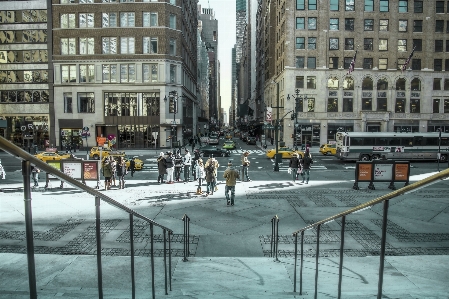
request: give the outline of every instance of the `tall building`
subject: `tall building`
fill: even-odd
[[[280,118],[289,111],[296,110],[294,121],[288,117],[283,119],[281,137],[288,145],[293,143],[294,127],[298,128],[297,133],[301,130],[302,144],[310,143],[314,146],[334,140],[337,130],[358,131],[432,132],[440,128],[445,132],[449,132],[449,42],[447,33],[449,24],[449,5],[448,1],[336,0],[312,1],[298,0],[294,1],[278,0],[274,1],[259,1],[258,16],[258,44],[263,46],[258,52],[258,84],[263,83],[264,103],[269,107],[280,106]],[[353,60],[355,62],[353,70],[348,72]]]
[[[51,26],[52,11],[47,6],[47,1],[37,0],[39,1],[2,1],[2,7],[0,11],[0,22],[1,26],[0,35],[0,136],[6,138],[15,144],[27,150],[43,149],[55,142],[50,133],[54,128],[54,114],[52,86],[53,76],[51,59],[52,55],[52,35],[48,33]]]

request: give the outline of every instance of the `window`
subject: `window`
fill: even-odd
[[[439,110],[440,112],[439,106],[440,108],[440,99],[433,99],[433,113],[440,113]]]
[[[329,50],[338,50],[339,48],[339,39],[337,38],[330,38],[329,41]]]
[[[143,81],[146,82],[158,82],[158,64],[143,64]]]
[[[135,13],[133,12],[121,12],[120,15],[120,27],[135,27]]]
[[[420,99],[411,99],[410,102],[410,113],[420,113]]]
[[[345,30],[348,31],[354,31],[354,18],[346,18],[345,21]]]
[[[363,98],[362,101],[362,110],[369,111],[373,110],[372,109],[372,99],[370,98]]]
[[[389,20],[384,19],[380,19],[379,22],[379,31],[389,31]]]
[[[388,51],[388,39],[379,39],[379,51]]]
[[[176,65],[172,64],[170,64],[170,74],[169,72],[170,79],[170,83],[175,83],[176,81],[176,74],[177,76],[176,69]]]
[[[355,9],[355,3],[354,5],[355,0],[345,0],[345,10],[348,11],[354,11]]]
[[[435,40],[435,52],[443,52],[443,40]]]
[[[76,28],[75,25],[76,25],[75,18],[75,14],[61,14],[61,28],[65,29],[66,28]]]
[[[172,14],[170,14],[169,19],[169,28],[174,29],[176,29],[176,15]]]
[[[157,54],[158,52],[158,38],[156,37],[143,37],[143,53],[146,54]]]
[[[441,90],[441,78],[434,78],[433,83],[433,90]]]
[[[95,111],[95,105],[94,94],[93,92],[91,93],[78,93],[78,113],[94,113]]]
[[[415,51],[422,51],[422,40],[420,39],[413,39],[413,46],[415,49]]]
[[[74,38],[61,38],[61,55],[75,55],[76,53],[76,39]]]
[[[411,64],[412,70],[421,70],[421,59],[412,59],[412,63]]]
[[[364,41],[364,50],[371,50],[372,52],[373,48],[373,39],[371,38],[365,38]]]
[[[364,58],[363,63],[363,69],[372,69],[373,61],[373,59],[371,58]]]
[[[297,17],[296,20],[296,29],[305,29],[305,18],[303,17]]]
[[[329,23],[329,30],[339,30],[339,19],[337,18],[330,18]]]
[[[317,41],[316,37],[309,37],[308,40],[308,49],[316,49],[316,39]]]
[[[305,49],[305,38],[303,37],[297,37],[296,40],[296,49]]]
[[[398,51],[402,52],[406,52],[407,50],[407,40],[405,39],[402,39],[398,40]]]
[[[396,99],[395,108],[395,113],[404,113],[405,111],[405,99],[399,98]]]
[[[449,52],[449,39],[447,39],[446,42],[446,50],[444,51]]]
[[[364,30],[367,31],[373,31],[374,29],[374,20],[372,19],[365,19],[364,22]]]
[[[339,9],[339,0],[330,0],[330,10],[333,11],[338,11]]]
[[[449,21],[447,21],[446,24],[446,33],[449,33]],[[448,3],[448,10],[449,8],[449,1]]]
[[[328,89],[334,90],[338,90],[339,86],[339,81],[337,77],[330,77],[328,80]]]
[[[351,63],[353,58],[351,57],[344,57],[344,64],[343,68],[345,69],[349,69]]]
[[[351,98],[344,98],[343,101],[343,112],[353,112],[353,99]]]
[[[387,99],[385,98],[378,98],[377,101],[377,111],[387,111]]]
[[[135,64],[121,64],[120,67],[120,82],[124,83],[131,82],[135,82],[136,76],[135,68]]]
[[[308,76],[307,79],[307,89],[316,89],[316,76]]]
[[[444,113],[449,113],[449,99],[444,99],[443,105],[443,109]]]
[[[103,83],[116,83],[117,81],[117,65],[113,64],[109,65],[110,64],[104,64],[106,65],[102,65],[103,71],[103,77],[102,79]]]
[[[444,32],[444,20],[436,20],[435,27],[435,31],[436,33],[440,33]]]
[[[144,12],[143,15],[143,26],[146,27],[153,27],[158,26],[158,14],[155,12]]]
[[[345,38],[345,50],[354,50],[354,39],[352,38]]]
[[[445,62],[445,71],[449,71],[449,59],[446,59]]]
[[[447,78],[445,78],[444,81],[444,89],[445,91],[449,90],[449,79]]]
[[[308,106],[308,112],[316,112],[314,111],[315,107],[315,99],[313,98],[309,98],[307,99],[308,103],[307,102]]]
[[[103,37],[102,40],[102,53],[105,54],[117,54],[117,38],[115,37]]]
[[[399,20],[399,32],[407,32],[407,27],[408,23],[407,25],[408,21],[406,20]]]
[[[423,1],[414,1],[414,13],[423,13]]]
[[[64,113],[73,113],[72,104],[72,93],[63,93],[64,103]]]
[[[120,53],[123,54],[134,54],[135,50],[135,41],[134,37],[121,37],[120,40],[121,43],[120,48]]]
[[[303,89],[304,87],[304,76],[296,76],[295,84],[295,88],[298,88]]]
[[[411,82],[411,90],[414,91],[421,91],[421,80],[417,78],[414,78]]]
[[[300,68],[302,69],[304,68],[304,64],[305,58],[304,56],[296,56],[296,68]]]
[[[169,55],[176,56],[176,39],[170,38],[169,43]]]
[[[365,0],[364,3],[365,1],[364,7],[364,11],[369,12],[373,12],[374,10],[374,0]]]
[[[79,82],[88,83],[94,83],[95,81],[95,76],[94,78],[95,70],[95,66],[92,64],[86,65],[83,64],[79,65]]]
[[[379,11],[382,12],[388,12],[389,10],[389,0],[379,0]]]
[[[117,24],[117,13],[113,12],[108,12],[110,13],[102,13],[102,27],[118,27]]]
[[[338,99],[336,98],[328,98],[327,108],[327,112],[338,112]]]
[[[308,57],[307,60],[307,68],[310,69],[316,69],[316,57]],[[447,60],[448,62],[449,60],[449,59]],[[449,71],[449,68],[447,68],[448,69]]]
[[[315,17],[311,17],[309,18],[308,19],[308,30],[316,30],[317,28],[317,18]]]
[[[93,28],[94,26],[94,14],[92,13],[79,13],[79,28]]]
[[[61,82],[64,83],[68,83],[70,82],[75,83],[76,81],[76,65],[61,65]]]
[[[386,58],[379,58],[379,67],[378,65],[379,70],[386,70],[388,67],[388,59]]]
[[[85,55],[94,54],[94,38],[79,38],[79,54],[81,55]]]
[[[305,0],[296,0],[296,10],[305,10]]]
[[[338,69],[338,57],[329,57],[329,69]]]
[[[317,10],[317,0],[308,0],[308,10]]]
[[[399,5],[398,9],[399,13],[404,13],[408,12],[408,1],[406,0],[401,0],[399,1]]]
[[[442,59],[434,59],[434,71],[442,71]]]
[[[435,5],[436,11],[436,13],[444,13],[444,1],[436,1],[436,7]]]
[[[371,78],[367,77],[365,77],[362,82],[362,90],[373,90],[373,82]]]
[[[422,32],[422,27],[423,21],[421,20],[414,20],[413,23],[413,32]]]

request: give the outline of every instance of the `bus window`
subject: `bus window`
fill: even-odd
[[[400,138],[401,140],[401,145],[404,146],[413,146],[413,137],[404,137]]]
[[[389,146],[400,146],[401,144],[400,138],[398,138],[392,137],[394,138],[390,138],[389,142]]]
[[[363,137],[352,137],[350,140],[350,145],[353,146],[359,146],[363,145]]]
[[[425,145],[430,146],[438,146],[438,137],[426,137],[425,140]]]
[[[375,142],[374,138],[375,139],[374,137],[367,137],[363,139],[363,145],[366,146],[371,146],[375,145],[374,140]]]
[[[413,140],[413,146],[422,146],[424,145],[423,141],[423,137],[421,136],[415,136]]]
[[[376,141],[375,145],[378,146],[388,146],[389,144],[389,138],[383,137],[378,137],[377,139],[376,137]]]
[[[449,144],[449,139],[447,138],[441,138],[441,146],[448,146]]]

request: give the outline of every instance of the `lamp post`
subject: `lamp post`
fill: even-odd
[[[164,98],[165,103],[169,99],[169,113],[173,111],[173,121],[171,126],[172,136],[173,136],[172,141],[172,148],[175,148],[177,139],[177,132],[176,115],[178,112],[178,100],[179,98],[183,99],[183,96],[178,96],[178,92],[176,91],[170,91],[169,94],[168,99],[166,95]]]

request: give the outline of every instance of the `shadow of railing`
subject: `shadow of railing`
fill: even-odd
[[[294,283],[294,291],[296,294],[298,247],[298,235],[301,234],[300,251],[299,282],[300,284],[299,294],[302,295],[303,277],[304,249],[304,232],[311,229],[316,229],[316,250],[315,273],[314,298],[316,299],[318,295],[319,261],[320,231],[322,226],[341,218],[341,230],[339,256],[338,287],[337,298],[341,298],[342,287],[342,278],[345,232],[346,217],[370,208],[378,204],[383,203],[383,208],[381,234],[380,251],[379,276],[377,295],[378,299],[382,299],[382,294],[385,254],[389,200],[399,196],[411,193],[420,189],[436,183],[448,177],[449,177],[449,169],[440,172],[422,180],[414,183],[365,203],[343,212],[309,225],[297,231],[293,232],[294,242],[294,271],[293,275]]]
[[[171,244],[170,237],[173,233],[172,230],[144,216],[94,189],[83,184],[44,162],[31,155],[2,137],[0,137],[0,148],[16,158],[22,161],[22,172],[24,188],[25,215],[26,237],[28,272],[30,298],[37,298],[36,273],[35,264],[34,247],[32,209],[31,200],[31,189],[30,184],[31,164],[78,189],[95,197],[96,231],[97,270],[98,288],[98,297],[103,299],[103,279],[101,254],[102,250],[100,225],[101,219],[100,201],[103,201],[129,214],[130,231],[131,273],[131,284],[132,298],[136,298],[135,274],[134,267],[135,263],[134,250],[134,217],[139,218],[144,221],[149,225],[150,233],[150,248],[151,270],[152,279],[151,283],[152,291],[152,298],[155,298],[155,267],[154,258],[155,254],[154,249],[154,226],[158,227],[163,230],[164,247],[163,254],[164,258],[165,286],[165,294],[168,295],[168,285],[171,292]],[[169,265],[167,271],[167,250],[168,254]],[[166,248],[168,239],[168,250]]]

